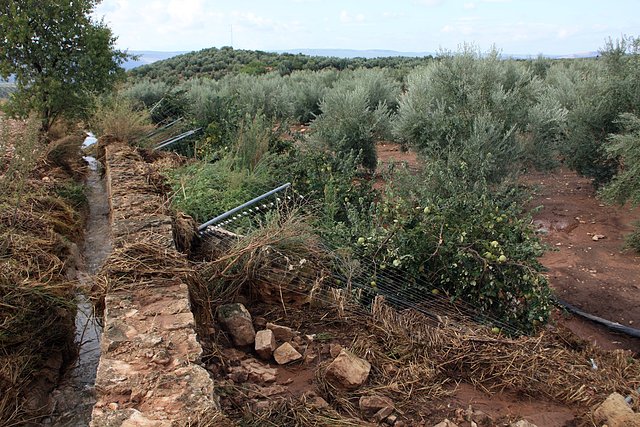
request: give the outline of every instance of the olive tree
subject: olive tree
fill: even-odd
[[[0,0],[0,78],[14,76],[17,88],[6,108],[13,115],[24,116],[35,110],[42,118],[42,130],[47,131],[55,120],[61,116],[78,117],[86,113],[93,95],[111,88],[123,71],[120,66],[128,55],[114,48],[116,39],[109,28],[102,21],[96,22],[90,17],[99,0],[47,0]]]

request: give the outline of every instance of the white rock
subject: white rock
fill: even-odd
[[[356,389],[366,382],[370,372],[371,366],[369,362],[356,356],[347,350],[343,349],[339,354],[328,366],[326,372],[326,378],[335,385],[347,389]]]
[[[281,365],[287,364],[301,359],[302,356],[290,343],[286,342],[283,344],[274,351],[273,356],[277,363]]]
[[[275,336],[271,330],[265,329],[267,330],[257,331],[255,338],[255,351],[261,358],[265,360],[269,360],[273,354],[276,348],[276,341]]]

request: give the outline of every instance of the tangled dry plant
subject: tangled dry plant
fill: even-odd
[[[231,246],[225,253],[213,261],[204,263],[201,267],[201,275],[204,281],[210,285],[210,290],[219,300],[228,300],[244,288],[253,296],[259,296],[260,300],[287,306],[307,303],[313,289],[321,286],[328,271],[326,267],[330,256],[314,233],[303,215],[296,211],[292,211],[276,215],[268,220],[265,225],[249,235],[232,241]]]
[[[546,331],[534,336],[523,336],[516,339],[508,339],[493,333],[490,329],[473,325],[444,325],[437,327],[426,326],[420,314],[410,311],[398,313],[379,301],[373,308],[373,322],[392,337],[406,336],[412,347],[427,356],[437,378],[448,378],[467,381],[490,394],[507,389],[531,396],[541,396],[568,404],[581,406],[586,409],[603,401],[612,391],[626,395],[640,386],[640,363],[627,352],[602,350],[557,331]]]

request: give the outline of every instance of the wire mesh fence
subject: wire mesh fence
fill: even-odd
[[[323,302],[336,302],[336,291],[359,302],[363,310],[367,310],[376,297],[382,296],[390,304],[398,309],[411,309],[422,314],[434,324],[451,323],[484,325],[493,328],[498,328],[501,333],[513,336],[523,334],[519,328],[483,312],[472,304],[448,296],[423,278],[403,271],[401,267],[387,266],[356,249],[342,250],[329,247],[323,242],[316,243],[292,242],[297,236],[272,230],[270,235],[266,237],[264,230],[272,226],[274,221],[283,224],[294,216],[311,217],[322,207],[296,192],[292,187],[287,186],[241,206],[228,215],[219,215],[215,221],[210,221],[201,226],[200,235],[205,240],[214,240],[221,249],[221,280],[279,284],[279,290],[275,296],[285,302],[287,295],[302,298],[312,297]],[[237,277],[227,274],[235,268],[242,268],[241,274]],[[263,233],[258,237],[247,241],[244,236]],[[279,246],[293,245],[289,249],[282,251]],[[238,249],[237,245],[249,245]],[[301,234],[298,239],[306,238]]]

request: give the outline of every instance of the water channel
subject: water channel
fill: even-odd
[[[43,424],[68,427],[85,427],[89,425],[92,409],[95,403],[94,387],[98,363],[100,356],[100,337],[102,329],[99,319],[95,317],[92,303],[87,298],[94,283],[95,277],[102,264],[111,251],[109,215],[109,207],[105,183],[101,176],[101,165],[93,156],[84,156],[88,166],[88,173],[86,179],[86,193],[89,205],[89,210],[82,253],[77,272],[78,286],[76,299],[77,303],[77,312],[75,321],[76,333],[75,339],[79,349],[78,358],[66,374],[62,382],[52,394],[55,405],[53,414]],[[81,147],[86,150],[97,141],[90,133]]]

